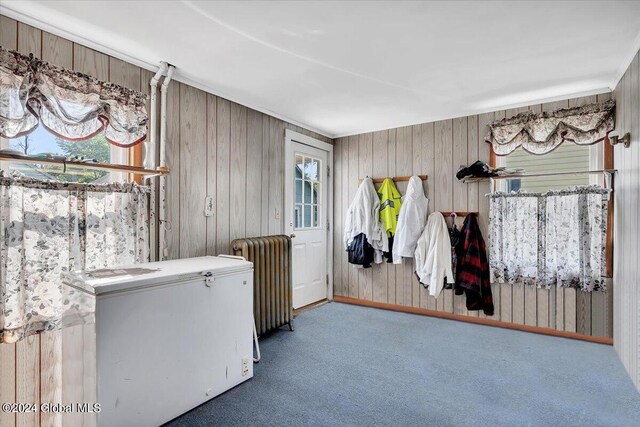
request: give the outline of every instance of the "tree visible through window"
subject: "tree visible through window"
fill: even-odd
[[[51,156],[56,158],[79,161],[85,161],[89,163],[122,163],[122,159],[126,159],[128,150],[110,145],[103,135],[99,134],[87,140],[81,141],[70,141],[59,137],[47,131],[44,127],[40,126],[30,134],[9,140],[3,144],[25,155],[37,157]],[[97,183],[110,181],[110,172],[76,167],[67,167],[65,171],[63,166],[48,164],[8,162],[10,170],[18,171],[24,175],[33,178],[55,180],[66,182]]]

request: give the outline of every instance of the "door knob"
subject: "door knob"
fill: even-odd
[[[290,236],[291,240],[292,239],[296,237],[295,233],[291,233]]]

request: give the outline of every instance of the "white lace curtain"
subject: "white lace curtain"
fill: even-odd
[[[147,133],[146,95],[117,85],[101,81],[86,75],[52,65],[32,56],[27,56],[0,47],[0,137],[13,138],[28,134],[34,130],[40,123],[51,132],[64,139],[74,141],[88,139],[103,131],[105,137],[111,144],[122,147],[130,147],[143,141]]]
[[[590,186],[544,193],[510,193],[498,192],[490,195],[490,266],[493,281],[512,283],[521,282],[539,287],[572,287],[586,291],[604,290],[606,267],[605,257],[608,201],[610,191],[597,186]]]
[[[5,176],[0,173],[0,342],[10,343],[37,332],[93,321],[93,299],[61,283],[63,275],[75,270],[103,268],[148,261],[149,256],[148,201],[149,189],[133,184],[95,185],[42,181],[14,176]]]

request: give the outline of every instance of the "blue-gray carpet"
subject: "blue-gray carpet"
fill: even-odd
[[[256,365],[253,379],[206,403],[168,424],[172,426],[269,426],[308,425],[331,426],[415,425],[436,426],[640,426],[640,395],[635,389],[611,346],[375,309],[332,303],[302,313],[295,320],[295,332],[279,331],[261,341],[262,361]]]

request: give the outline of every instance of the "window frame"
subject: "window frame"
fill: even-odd
[[[129,160],[129,164],[133,166],[142,167],[143,165],[143,145],[148,141],[146,140],[128,149]],[[143,176],[134,174],[129,174],[131,180],[135,182],[140,185],[144,184],[143,183]]]
[[[614,253],[613,249],[614,245],[613,237],[614,215],[614,189],[612,189],[609,199],[608,206],[605,255],[606,278],[613,278],[613,262]],[[603,169],[614,169],[614,164],[613,147],[607,138],[601,142],[603,145]],[[497,156],[494,151],[492,146],[490,143],[490,152],[489,165],[493,168],[497,167]],[[495,189],[491,187],[490,191],[494,191]]]

